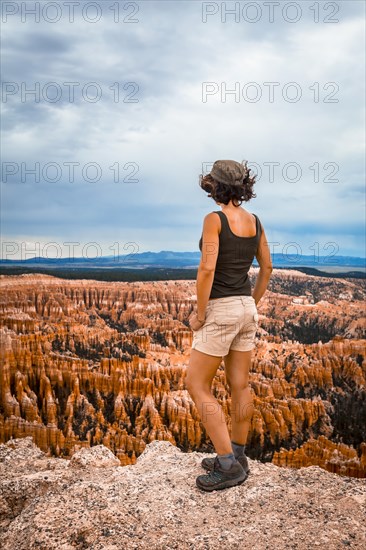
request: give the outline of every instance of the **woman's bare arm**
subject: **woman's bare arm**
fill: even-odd
[[[264,294],[266,292],[273,268],[271,256],[270,251],[265,232],[262,225],[262,231],[256,255],[255,256],[258,262],[260,268],[258,275],[252,295],[254,298],[257,305]]]
[[[199,320],[204,320],[206,308],[211,291],[214,278],[219,249],[219,236],[220,220],[216,213],[211,212],[205,216],[203,224],[202,239],[202,250],[200,263],[198,268],[196,284],[197,294],[197,316]]]

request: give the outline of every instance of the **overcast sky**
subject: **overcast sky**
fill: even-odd
[[[316,2],[226,2],[173,1],[107,2],[40,2],[48,7],[33,15],[35,2],[22,3],[3,2],[2,25],[3,95],[1,212],[3,245],[2,258],[68,255],[67,243],[74,242],[74,256],[170,250],[197,251],[204,215],[220,207],[198,186],[198,175],[217,159],[247,160],[259,175],[255,188],[257,197],[242,206],[260,216],[273,252],[365,256],[364,101],[365,90],[364,27],[364,1]],[[236,6],[236,15],[224,12]]]

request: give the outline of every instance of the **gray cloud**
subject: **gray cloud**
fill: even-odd
[[[313,23],[313,13],[302,3],[303,18],[292,25],[280,17],[272,24],[265,18],[254,24],[229,20],[223,24],[219,13],[202,23],[202,4],[198,2],[140,2],[138,15],[139,24],[114,23],[106,9],[100,22],[90,25],[76,16],[74,24],[64,19],[57,23],[22,23],[13,16],[3,27],[4,63],[4,82],[25,83],[29,89],[38,81],[42,89],[49,82],[57,82],[63,91],[61,101],[21,102],[19,93],[3,101],[3,162],[25,163],[29,169],[38,161],[42,166],[56,161],[62,169],[62,179],[56,183],[34,183],[30,175],[26,183],[19,184],[19,173],[1,185],[2,203],[2,232],[7,240],[57,239],[61,242],[71,237],[102,242],[106,252],[112,239],[138,239],[140,250],[197,250],[204,214],[219,208],[197,185],[203,162],[212,162],[218,158],[246,159],[261,166],[262,175],[257,184],[257,198],[243,206],[259,214],[269,239],[285,243],[297,239],[304,251],[316,240],[324,244],[333,237],[339,244],[339,254],[364,255],[364,214],[361,194],[364,189],[364,56],[362,46],[364,39],[363,2],[340,2],[339,23]],[[83,181],[78,168],[74,184],[68,180],[65,163],[78,162],[81,167],[96,161],[102,169],[102,179],[94,184]],[[202,82],[212,82],[231,89],[239,82],[240,94],[238,103],[231,94],[224,103],[219,92],[202,102]],[[114,183],[111,167],[118,162],[123,177],[129,174],[127,163],[137,163],[139,183]],[[121,98],[125,98],[134,88],[122,89],[127,82],[137,82],[139,103],[115,102],[111,85],[119,82]],[[89,82],[97,82],[103,92],[100,101],[93,103],[82,98],[79,91]],[[242,90],[247,82],[257,82],[264,97],[256,103],[243,99]],[[301,100],[293,104],[283,98],[283,87],[290,82],[297,82],[302,94]],[[282,176],[285,165],[293,161],[302,167],[300,181],[292,182]],[[70,103],[64,82],[78,82],[74,103]],[[267,82],[278,82],[274,103],[267,101]],[[269,162],[279,163],[273,183],[264,164]],[[332,92],[338,103],[328,103],[324,101]],[[332,181],[330,162],[338,167]],[[321,17],[329,13],[321,3]],[[319,168],[319,182],[313,175]]]

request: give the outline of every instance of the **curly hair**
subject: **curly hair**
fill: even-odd
[[[206,192],[210,194],[207,196],[213,198],[217,202],[222,203],[227,205],[232,199],[234,206],[239,206],[243,201],[247,202],[256,197],[256,195],[253,190],[253,187],[256,182],[256,175],[250,175],[251,169],[248,169],[248,173],[241,185],[232,185],[224,184],[215,180],[210,174],[199,176],[199,186]],[[235,204],[235,202],[239,202],[239,204]]]

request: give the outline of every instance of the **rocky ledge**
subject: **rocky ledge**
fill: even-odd
[[[317,466],[303,467],[299,469],[282,468],[270,463],[262,463],[249,459],[251,474],[243,485],[211,493],[202,493],[195,485],[195,477],[204,472],[200,464],[203,457],[211,455],[196,452],[184,453],[167,441],[154,441],[148,444],[134,465],[122,466],[110,450],[102,445],[82,449],[74,453],[71,459],[49,458],[35,445],[31,436],[12,440],[0,445],[0,533],[2,550],[42,549],[47,550],[91,549],[95,550],[144,549],[230,549],[253,548],[257,550],[325,548],[332,550],[348,547],[355,549],[366,547],[364,526],[366,498],[366,481],[330,473]]]

